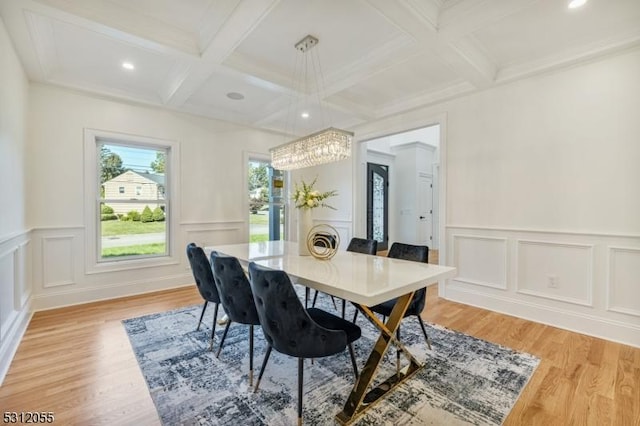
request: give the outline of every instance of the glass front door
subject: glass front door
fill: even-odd
[[[367,238],[378,240],[378,250],[388,250],[388,191],[389,187],[388,176],[389,172],[388,167],[389,166],[371,163],[367,163]]]

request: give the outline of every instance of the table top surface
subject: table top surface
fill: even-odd
[[[313,257],[298,255],[298,243],[283,241],[263,242],[212,246],[204,247],[207,254],[214,250],[222,254],[236,257],[245,265],[252,262],[275,269],[286,271],[296,282],[329,294],[363,305],[371,306],[419,289],[440,280],[455,277],[456,269],[451,267],[369,255],[339,250],[331,260],[320,260]]]

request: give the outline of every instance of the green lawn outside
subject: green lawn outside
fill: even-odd
[[[143,255],[164,254],[166,250],[165,243],[151,243],[153,244],[148,244],[125,246],[121,247],[105,248],[102,251],[102,257],[116,257],[120,256]]]
[[[269,215],[267,214],[250,214],[250,224],[253,224],[268,225],[269,219]]]
[[[150,222],[142,223],[144,222],[124,221],[114,220],[112,221],[102,221],[101,224],[102,231],[101,236],[107,236],[137,234],[154,233],[165,232],[166,228],[165,222]]]

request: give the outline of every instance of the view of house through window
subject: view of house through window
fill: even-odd
[[[100,195],[99,206],[99,257],[103,260],[116,260],[125,257],[160,256],[168,254],[167,207],[169,202],[166,189],[167,176],[165,166],[167,162],[168,150],[164,148],[134,146],[109,143],[98,141]]]

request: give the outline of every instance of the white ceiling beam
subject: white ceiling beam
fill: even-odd
[[[189,97],[207,81],[216,67],[224,61],[237,47],[261,22],[281,0],[253,0],[241,2],[235,9],[211,41],[204,49],[201,56],[201,61],[194,63],[189,73],[182,80],[168,86],[166,91],[161,95],[165,103],[175,106],[179,106],[185,103]]]
[[[491,64],[491,60],[478,49],[472,50],[471,46],[463,46],[465,50],[460,50],[455,46],[451,45],[448,41],[439,36],[437,26],[430,21],[434,18],[425,16],[423,12],[417,13],[412,0],[404,0],[399,4],[403,7],[398,7],[398,3],[385,0],[366,0],[369,4],[375,8],[391,22],[416,39],[422,48],[429,51],[442,60],[460,77],[471,82],[477,88],[484,88],[493,84],[495,76],[495,66]]]
[[[200,55],[198,41],[194,33],[188,32],[146,15],[139,14],[117,4],[100,0],[84,0],[80,1],[60,0],[31,0],[49,7],[47,16],[54,18],[62,12],[67,15],[66,21],[132,44],[137,46],[158,50],[158,46],[163,46],[161,50],[175,50],[194,56]],[[87,22],[77,18],[83,18],[91,23],[87,26]]]
[[[467,35],[472,34],[476,31],[524,9],[539,1],[540,0],[468,0],[457,4],[456,6],[443,10],[439,18],[438,25],[439,36],[451,42],[455,42]]]

